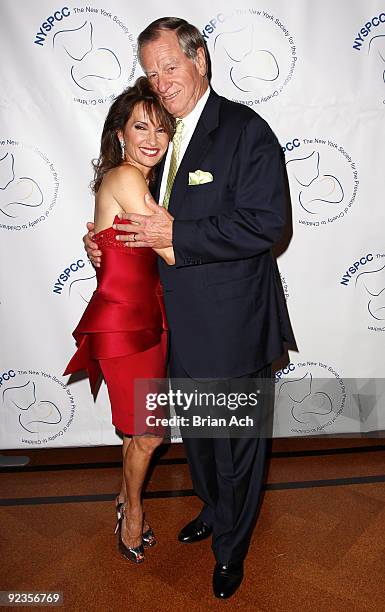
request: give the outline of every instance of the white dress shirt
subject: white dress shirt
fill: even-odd
[[[186,151],[208,98],[210,94],[210,88],[208,87],[206,91],[197,103],[193,110],[185,117],[183,119],[184,126],[182,134],[178,164],[178,168]],[[161,183],[159,204],[162,204],[166,189],[167,181],[173,147],[172,142],[171,142],[167,152]]]

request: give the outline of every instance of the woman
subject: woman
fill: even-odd
[[[154,533],[144,518],[141,497],[143,482],[153,452],[162,441],[159,430],[146,427],[144,402],[138,405],[138,391],[134,394],[134,379],[165,379],[166,326],[157,268],[157,253],[170,265],[175,264],[173,248],[154,251],[149,248],[128,248],[114,237],[119,233],[110,226],[120,220],[116,216],[122,212],[150,213],[143,200],[154,177],[155,167],[164,155],[175,128],[175,123],[150,88],[146,78],[142,77],[116,98],[109,111],[102,134],[100,156],[95,165],[95,179],[93,185],[95,196],[95,240],[103,253],[102,265],[97,270],[97,288],[74,334],[79,348],[66,368],[65,375],[85,368],[88,372],[92,391],[101,372],[107,384],[112,410],[112,422],[123,437],[123,478],[120,492],[116,499],[117,527],[119,534],[119,550],[126,558],[136,563],[144,561],[144,548],[156,544]]]

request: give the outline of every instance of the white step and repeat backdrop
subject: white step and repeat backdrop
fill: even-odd
[[[212,58],[213,86],[217,92],[249,106],[269,121],[284,148],[292,198],[293,234],[289,247],[279,258],[282,281],[300,352],[290,354],[291,364],[277,375],[275,436],[363,432],[385,429],[385,407],[376,397],[376,383],[384,375],[385,307],[384,179],[385,41],[385,4],[368,0],[219,0],[188,2],[146,0],[136,3],[120,0],[64,2],[49,0],[1,0],[1,33],[0,213],[1,253],[0,301],[1,333],[0,377],[1,448],[118,444],[112,425],[106,389],[103,385],[95,404],[86,378],[68,386],[62,372],[75,347],[71,335],[95,287],[95,274],[84,253],[81,240],[87,220],[92,219],[93,201],[88,185],[92,177],[90,160],[97,155],[104,116],[113,97],[142,73],[136,57],[136,36],[149,22],[165,14],[184,17],[202,30]],[[354,378],[362,378],[351,393],[349,385]]]

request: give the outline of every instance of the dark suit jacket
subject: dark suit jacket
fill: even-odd
[[[270,249],[280,238],[285,222],[285,183],[280,146],[266,122],[251,109],[230,101],[211,92],[175,178],[168,210],[174,216],[173,243],[176,259],[176,266],[167,266],[161,259],[160,272],[172,342],[185,370],[192,378],[217,377],[236,377],[261,369],[283,353],[283,340],[294,341],[277,266]],[[214,181],[199,185],[189,185],[189,173],[199,169],[211,173]]]

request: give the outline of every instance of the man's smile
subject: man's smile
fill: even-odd
[[[179,91],[176,92],[168,95],[167,96],[165,95],[162,96],[162,100],[167,102],[172,100],[181,92]]]

